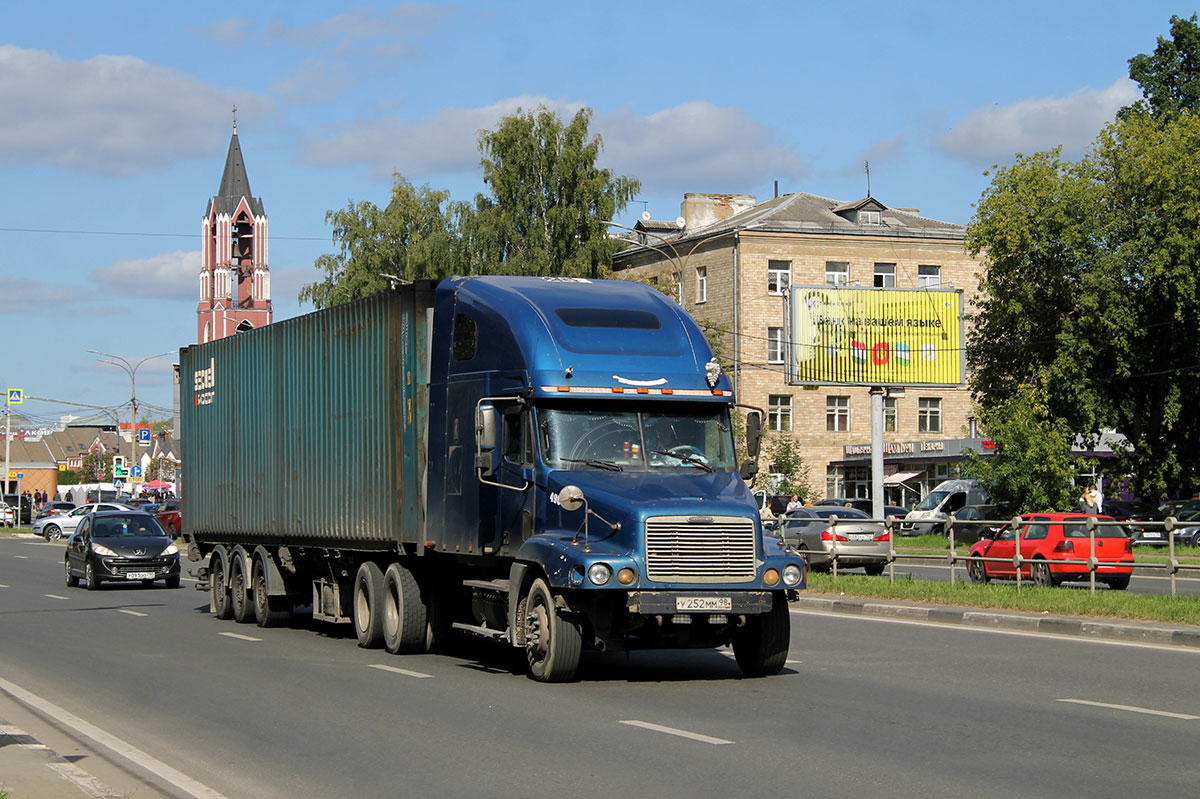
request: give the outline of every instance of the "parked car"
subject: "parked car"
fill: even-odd
[[[1176,546],[1187,546],[1200,547],[1200,511],[1193,511],[1177,517],[1178,525],[1173,530],[1172,535]]]
[[[994,578],[1015,579],[1017,574],[1013,561],[1017,551],[1017,532],[1020,538],[1021,576],[1043,586],[1054,586],[1064,581],[1089,579],[1089,569],[1083,562],[1091,556],[1090,535],[1087,525],[1088,518],[1111,521],[1111,517],[1069,513],[1022,514],[1022,526],[1016,530],[1009,526],[999,532],[995,538],[983,538],[969,549],[970,556],[1002,559],[995,561],[969,561],[967,571],[971,580],[982,583]],[[1122,590],[1128,587],[1134,560],[1131,541],[1122,526],[1098,525],[1095,529],[1095,557],[1099,563],[1095,578],[1115,589]],[[1067,560],[1080,563],[1062,563]]]
[[[44,504],[41,511],[37,515],[35,521],[49,516],[65,514],[75,509],[74,503],[65,501],[51,501]]]
[[[872,500],[868,498],[826,498],[815,503],[814,507],[836,506],[853,508],[871,517],[873,512]],[[898,506],[885,505],[883,511],[883,519],[890,517],[904,518],[908,512],[906,508]]]
[[[181,530],[181,505],[178,500],[173,500],[174,507],[171,507],[165,503],[159,511],[155,513],[155,517],[168,533],[177,537]]]
[[[33,526],[33,532],[49,541],[55,540],[71,535],[83,519],[91,513],[97,511],[131,510],[127,506],[117,503],[93,503],[78,507],[67,513],[43,518],[36,521]]]
[[[82,517],[75,532],[68,542],[64,559],[65,579],[68,586],[77,586],[82,578],[88,591],[99,588],[102,582],[124,582],[139,581],[147,587],[162,579],[167,588],[179,588],[181,571],[178,547],[153,516],[137,510],[95,510]]]
[[[1164,519],[1172,512],[1170,504],[1156,507],[1117,500],[1104,500],[1102,513],[1126,524],[1132,542],[1135,546],[1142,545],[1167,546],[1168,540],[1163,524]]]
[[[5,502],[0,502],[0,524],[10,528],[14,527],[16,517],[13,508]]]
[[[900,528],[902,535],[921,535],[939,531],[939,527],[948,519],[951,514],[968,505],[990,504],[991,500],[979,482],[972,480],[955,479],[943,481],[933,488],[912,511],[908,512]]]
[[[783,537],[788,543],[806,555],[809,568],[818,571],[829,571],[833,563],[833,550],[836,538],[839,569],[861,567],[870,575],[880,575],[887,563],[890,535],[884,524],[872,521],[868,515],[855,509],[839,506],[821,505],[792,510],[783,519]],[[837,519],[836,530],[829,518],[835,515]]]
[[[985,537],[993,537],[1004,528],[1005,524],[1013,518],[1012,511],[1001,505],[990,504],[986,505],[967,505],[952,514],[955,521],[953,526],[955,543],[974,543]]]
[[[3,502],[7,504],[15,513],[15,525],[27,525],[31,523],[33,510],[33,503],[30,497],[20,494],[11,493],[3,495]],[[19,507],[19,513],[16,511]]]

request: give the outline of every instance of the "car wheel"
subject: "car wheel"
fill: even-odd
[[[175,575],[170,577],[166,578],[165,583],[166,588],[172,589],[176,589],[180,587],[180,575]]]
[[[1191,546],[1193,547],[1200,548],[1200,530],[1198,530],[1193,536],[1191,540]]]
[[[85,586],[87,590],[97,590],[100,586],[100,581],[95,573],[92,561],[88,559],[85,564]]]
[[[1109,587],[1114,590],[1123,590],[1127,589],[1130,581],[1130,575],[1117,575],[1105,579]]]
[[[881,563],[879,564],[869,564],[864,566],[865,573],[869,576],[880,576],[884,571],[886,565]]]
[[[967,565],[967,570],[968,578],[973,582],[983,584],[987,583],[989,579],[986,573],[985,563],[980,561],[969,561]]]
[[[1040,560],[1033,564],[1032,569],[1032,578],[1034,583],[1039,586],[1046,587],[1052,587],[1058,584],[1052,573],[1048,561]]]
[[[65,581],[68,587],[74,587],[78,586],[79,582],[78,576],[72,574],[70,567],[69,559],[64,558]]]
[[[47,525],[44,530],[46,539],[49,541],[59,540],[62,536],[62,532],[60,527],[56,525]]]

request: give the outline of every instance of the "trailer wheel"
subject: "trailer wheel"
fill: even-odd
[[[376,563],[368,561],[360,565],[355,580],[353,614],[355,629],[359,646],[365,648],[378,648],[384,644],[384,574]]]
[[[228,620],[233,617],[228,584],[228,575],[226,569],[229,562],[227,549],[222,545],[218,545],[209,556],[210,610],[217,619]]]
[[[266,575],[267,566],[262,557],[255,557],[252,568],[252,581],[255,619],[259,627],[271,627],[283,625],[291,618],[290,607],[282,607],[280,603],[289,601],[286,596],[273,597],[268,594],[268,589]]]
[[[229,583],[230,603],[234,620],[238,623],[243,624],[248,623],[254,620],[254,613],[248,594],[247,577],[245,573],[245,557],[239,552],[234,552],[231,558],[229,574]]]
[[[531,584],[525,604],[525,650],[531,677],[542,682],[565,682],[574,679],[578,667],[582,645],[581,631],[577,623],[559,613],[549,586],[544,579],[538,578]]]
[[[428,615],[426,606],[422,600],[418,584],[411,571],[400,562],[389,564],[384,576],[383,607],[382,620],[383,640],[386,650],[393,654],[423,653],[426,645]]]
[[[735,631],[732,644],[736,662],[746,676],[755,677],[774,675],[781,671],[786,661],[790,640],[790,616],[784,593],[774,593],[771,610],[765,614],[747,617],[747,625]]]

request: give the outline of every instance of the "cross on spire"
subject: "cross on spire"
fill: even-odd
[[[237,130],[237,119],[236,121],[237,108],[234,104],[232,108],[233,122],[233,132],[236,136]]]

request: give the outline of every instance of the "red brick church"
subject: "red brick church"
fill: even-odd
[[[252,195],[239,142],[235,117],[232,134],[218,193],[209,200],[202,224],[202,265],[200,273],[200,298],[197,311],[197,342],[203,343],[269,324],[272,320],[268,258],[268,221],[261,199]]]

